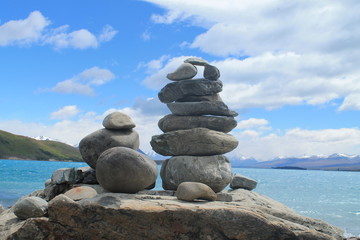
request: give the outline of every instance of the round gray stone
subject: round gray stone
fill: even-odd
[[[46,215],[48,207],[48,203],[43,199],[38,197],[28,197],[21,200],[17,202],[16,203],[13,207],[13,211],[16,216],[20,219],[24,219],[42,217]]]
[[[220,77],[220,72],[217,67],[207,64],[206,66],[205,64],[204,71],[203,75],[205,79],[214,80],[218,80]]]
[[[88,165],[94,169],[96,169],[96,162],[99,156],[106,150],[113,147],[127,147],[136,150],[139,148],[139,136],[137,132],[133,129],[123,130],[109,130],[104,128],[96,131],[88,135],[81,140],[79,144],[79,149],[83,159]]]
[[[192,57],[187,59],[183,62],[187,63],[194,64],[192,65],[204,66],[209,63],[205,60],[197,57]]]
[[[223,190],[231,181],[232,177],[232,169],[229,160],[225,156],[221,155],[216,155],[212,156],[179,156],[173,157],[164,161],[162,165],[160,175],[161,175],[163,188],[166,190],[176,190],[181,183],[186,182],[200,182],[205,184],[211,188],[215,192],[219,192]]]
[[[193,64],[187,63],[183,63],[172,73],[167,74],[167,78],[170,80],[177,81],[194,78],[193,77],[197,74],[197,69]]]
[[[114,147],[103,152],[98,159],[96,169],[96,176],[99,183],[102,187],[111,192],[134,193],[144,189],[154,183],[157,177],[158,171],[155,161],[140,152],[124,147]]]
[[[194,79],[192,80],[185,80],[177,82],[170,83],[163,87],[158,94],[159,100],[164,103],[168,103],[182,99],[188,96],[199,96],[210,95],[218,93],[222,91],[222,81],[211,81],[204,79]]]
[[[244,189],[251,190],[255,189],[257,185],[257,181],[253,179],[249,178],[238,173],[236,173],[233,177],[232,181],[230,185],[230,188],[235,189],[243,188]]]
[[[207,102],[203,101],[205,102],[181,102],[167,103],[167,105],[171,112],[176,115],[191,116],[198,115],[208,115],[223,116],[227,116],[234,117],[238,115],[235,111],[230,110],[226,104],[221,101]]]
[[[113,112],[105,117],[103,121],[103,126],[108,129],[131,129],[135,127],[136,126],[132,119],[127,115],[121,112]]]
[[[215,192],[208,186],[205,184],[197,182],[182,182],[178,187],[176,193],[176,195],[177,199],[185,201],[193,201],[196,199],[200,199],[204,200],[213,201],[217,200],[217,196]]]
[[[223,132],[227,133],[237,126],[237,121],[232,117],[228,117],[206,116],[180,116],[171,114],[166,116],[159,120],[158,125],[163,132],[167,132],[179,130],[183,130],[197,128],[206,128],[211,130]]]
[[[238,146],[238,140],[234,136],[221,132],[211,130],[204,128],[193,128],[195,129],[173,131],[158,135],[153,136],[150,143],[154,151],[162,155],[167,156],[192,155],[190,156],[206,156],[213,155],[224,154],[233,150]]]

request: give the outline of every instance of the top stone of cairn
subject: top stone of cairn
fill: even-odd
[[[105,117],[103,121],[103,125],[106,129],[115,130],[120,130],[131,129],[135,127],[136,126],[132,119],[127,115],[121,112],[113,112]]]
[[[174,72],[167,74],[167,77],[169,80],[178,81],[189,79],[193,78],[197,73],[197,69],[193,64],[189,63],[184,63],[180,65]]]
[[[194,57],[192,57],[187,59],[183,62],[188,63],[199,66],[204,66],[208,64],[208,62],[207,61],[200,58]]]

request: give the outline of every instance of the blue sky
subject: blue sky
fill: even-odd
[[[43,135],[73,144],[78,143],[82,137],[102,127],[102,119],[109,113],[117,110],[129,114],[136,123],[143,151],[152,152],[149,142],[152,135],[161,133],[157,126],[157,121],[170,111],[157,98],[157,93],[168,81],[165,76],[191,55],[204,58],[219,68],[224,86],[221,96],[227,105],[238,112],[238,127],[231,132],[239,141],[239,147],[228,155],[240,157],[254,157],[260,160],[267,160],[279,156],[296,156],[333,153],[360,154],[360,26],[360,3],[356,0],[331,1],[239,0],[179,0],[67,1],[48,1],[0,0],[0,77],[1,81],[0,116],[0,129],[14,133],[33,137]]]

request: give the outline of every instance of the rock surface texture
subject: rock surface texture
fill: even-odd
[[[81,200],[77,202],[72,200],[64,195],[59,195],[49,202],[48,217],[32,218],[25,220],[18,219],[13,213],[12,209],[6,210],[0,214],[0,239],[8,240],[13,239],[31,240],[38,239],[75,239],[84,240],[113,239],[121,240],[134,239],[164,240],[183,239],[195,239],[226,240],[230,239],[245,240],[342,240],[343,231],[320,220],[303,217],[280,203],[253,192],[241,189],[222,193],[233,197],[231,202],[214,201],[210,202],[203,201],[189,202],[179,200],[168,191],[148,192],[144,191],[140,194],[110,193],[102,193],[93,198]]]
[[[158,121],[159,128],[165,133],[152,137],[151,144],[154,151],[165,156],[179,156],[168,159],[162,166],[161,175],[164,190],[175,190],[183,182],[198,182],[206,184],[215,192],[219,192],[225,188],[231,181],[231,167],[226,158],[220,155],[230,152],[238,146],[238,140],[230,134],[226,134],[238,125],[234,118],[238,114],[229,109],[218,94],[222,91],[223,83],[219,80],[220,72],[218,68],[210,64],[205,60],[193,57],[185,60],[184,62],[175,73],[182,69],[182,75],[191,76],[191,70],[185,69],[183,64],[204,67],[203,75],[205,79],[177,79],[177,82],[169,83],[159,92],[158,96],[161,102],[166,103],[172,114],[164,117]],[[170,76],[174,73],[167,75],[168,79],[173,80]],[[205,165],[211,161],[211,165]],[[185,74],[185,70],[190,72]]]

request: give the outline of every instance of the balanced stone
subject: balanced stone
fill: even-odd
[[[176,115],[184,115],[186,116],[191,115],[206,115],[227,116],[234,117],[238,115],[235,111],[230,110],[226,104],[220,101],[208,102],[203,101],[205,102],[182,102],[168,103],[167,105],[171,112]]]
[[[150,143],[154,151],[162,155],[167,156],[192,155],[190,156],[205,156],[223,154],[231,151],[235,149],[238,144],[238,140],[234,136],[224,133],[203,128],[193,128],[195,129],[184,130],[180,130],[168,132],[160,135],[154,135]]]
[[[81,140],[79,144],[79,149],[83,159],[87,163],[94,169],[96,169],[96,162],[101,153],[110,148],[115,147],[127,147],[136,150],[139,148],[139,136],[137,132],[133,129],[123,130],[116,130],[100,129],[88,135]]]
[[[249,190],[251,190],[255,189],[257,185],[257,181],[253,179],[246,177],[238,173],[236,173],[233,177],[232,181],[230,185],[230,188],[235,189],[241,188]]]
[[[70,183],[74,183],[76,182],[76,178],[75,169],[73,168],[62,168],[58,169],[52,174],[51,181],[52,184],[57,184]]]
[[[218,93],[215,94],[210,95],[198,96],[192,95],[181,98],[176,100],[176,102],[193,102],[210,101],[223,101]]]
[[[217,67],[207,64],[206,66],[205,64],[204,71],[203,75],[205,79],[214,80],[218,80],[220,77],[220,72]]]
[[[220,192],[231,182],[232,178],[232,171],[231,166],[229,160],[225,156],[221,155],[215,155],[211,156],[179,156],[173,157],[164,161],[162,165],[160,175],[161,175],[163,188],[167,190],[176,190],[179,185],[183,182],[199,182],[203,183],[207,185],[215,192]]]
[[[107,150],[101,154],[97,162],[96,171],[96,177],[101,186],[112,192],[135,193],[146,188],[155,182],[158,173],[157,166],[154,160],[139,152],[129,148],[123,147],[115,147]]]
[[[167,74],[167,78],[170,80],[177,81],[194,78],[193,77],[197,74],[197,69],[193,64],[187,63],[183,63],[172,73]]]
[[[27,197],[17,202],[16,203],[13,207],[13,211],[16,216],[20,219],[26,219],[31,218],[42,217],[46,215],[48,207],[48,203],[43,199],[38,197],[33,196],[31,197]]]
[[[209,63],[207,61],[200,58],[194,57],[192,57],[187,59],[183,62],[188,63],[190,63],[194,65],[203,66],[204,66]]]
[[[158,96],[161,102],[165,103],[169,103],[188,96],[199,96],[210,95],[218,93],[222,91],[222,82],[218,80],[219,81],[211,81],[204,79],[194,79],[192,80],[185,80],[177,82],[170,83],[160,90]]]
[[[119,112],[113,112],[105,117],[103,121],[103,126],[108,129],[131,129],[135,127],[136,126],[132,119],[127,115],[123,113]]]
[[[237,121],[232,117],[228,117],[206,116],[181,116],[170,114],[159,120],[158,125],[160,129],[164,132],[168,132],[178,130],[183,130],[195,128],[205,128],[216,131],[224,132],[226,133],[230,131],[237,126]]]
[[[176,197],[180,200],[189,201],[193,201],[196,199],[200,199],[205,200],[214,201],[218,198],[216,194],[210,187],[205,184],[197,182],[182,182],[178,187],[176,193]]]

